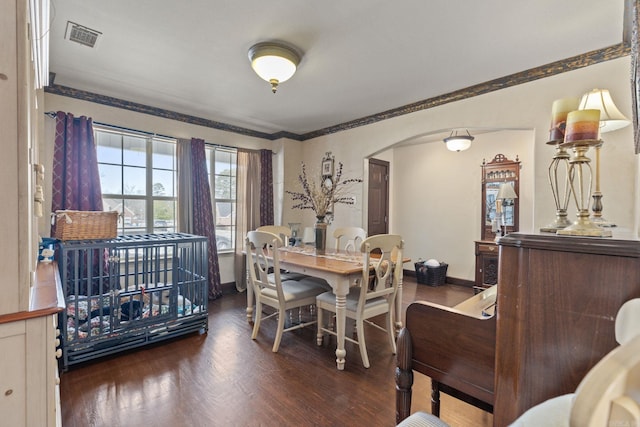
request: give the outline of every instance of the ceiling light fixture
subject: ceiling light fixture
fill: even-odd
[[[262,42],[251,47],[248,52],[248,57],[255,72],[263,79],[271,84],[273,93],[276,93],[279,84],[286,81],[292,77],[296,70],[301,58],[299,54],[292,48],[282,44],[274,42]]]
[[[475,139],[470,134],[466,129],[467,135],[458,135],[458,131],[452,131],[449,137],[443,139],[446,144],[447,150],[459,152],[466,150],[471,147],[471,142]]]

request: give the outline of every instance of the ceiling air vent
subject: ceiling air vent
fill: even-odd
[[[102,33],[98,31],[85,27],[70,21],[67,21],[67,27],[65,37],[67,39],[89,47],[94,48],[97,42],[99,37]]]

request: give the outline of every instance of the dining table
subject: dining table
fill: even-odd
[[[280,268],[295,273],[299,273],[324,279],[331,287],[336,297],[336,318],[335,322],[337,338],[336,361],[338,370],[344,370],[346,358],[345,341],[346,313],[346,299],[351,287],[356,286],[363,273],[363,254],[359,252],[353,252],[341,250],[327,250],[320,254],[312,246],[297,247],[288,246],[278,248],[278,259]],[[394,312],[396,335],[403,327],[401,312],[402,304],[402,281],[401,279],[397,291]],[[247,317],[250,322],[253,318],[254,298],[252,286],[247,286]],[[403,262],[410,262],[409,258],[403,258]]]

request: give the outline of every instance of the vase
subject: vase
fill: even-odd
[[[314,227],[315,231],[315,244],[316,254],[321,254],[319,255],[325,254],[327,234],[327,224],[324,220],[325,216],[317,216],[317,220]]]

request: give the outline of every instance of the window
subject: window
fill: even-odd
[[[177,177],[176,140],[169,138],[122,130],[94,124],[94,128],[104,210],[118,210],[122,217],[119,223],[119,234],[167,233],[176,231],[177,195]],[[217,247],[219,251],[233,251],[235,244],[236,216],[236,165],[237,153],[235,149],[206,145],[205,148],[213,208]]]
[[[119,234],[166,233],[175,231],[176,205],[177,201],[176,186],[176,141],[172,139],[125,131],[94,125],[97,154],[104,209],[120,211],[121,217],[119,224]]]
[[[236,216],[236,171],[237,151],[233,149],[213,146],[206,146],[207,165],[212,198],[216,236],[217,248],[219,252],[232,251],[235,246]]]

